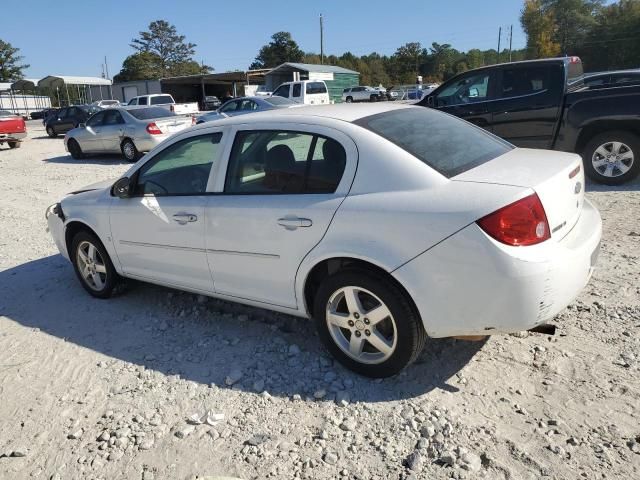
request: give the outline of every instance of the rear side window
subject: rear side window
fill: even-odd
[[[301,93],[301,84],[297,83],[293,85],[293,89],[292,96],[295,97],[300,97]]]
[[[489,161],[511,150],[513,146],[472,125],[457,118],[432,109],[421,107],[412,107],[399,110],[387,112],[360,119],[354,123],[370,130],[400,147],[443,175],[449,178],[464,172]]]
[[[151,108],[146,108],[128,109],[127,112],[136,118],[140,120],[145,120],[157,118],[169,117],[176,116],[176,114],[164,108],[160,107],[149,107]]]
[[[153,105],[159,105],[170,104],[174,103],[172,97],[168,95],[160,95],[158,96],[150,97],[150,104]]]
[[[139,97],[138,100],[138,105],[147,105],[148,103],[148,97]]]
[[[546,67],[533,68],[529,67],[523,68],[504,69],[503,74],[502,89],[501,96],[504,98],[533,94],[547,90],[549,87],[550,68]]]
[[[322,82],[310,82],[306,84],[306,94],[320,94],[327,93],[327,89],[325,84]]]
[[[346,163],[346,153],[342,145],[333,139],[308,133],[287,131],[244,131],[237,134],[233,146],[225,184],[225,192],[236,194],[292,194],[315,193],[334,193],[342,177]]]

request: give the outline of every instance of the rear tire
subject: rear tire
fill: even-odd
[[[57,136],[57,134],[53,128],[54,127],[48,126],[46,128],[46,132],[50,138],[56,138]]]
[[[585,147],[582,155],[586,175],[596,182],[608,185],[620,185],[635,178],[640,172],[640,137],[632,133],[624,131],[611,131],[596,135]]]
[[[10,141],[8,142],[7,142],[9,147],[12,149],[16,149],[21,147],[21,143],[23,142],[17,141]]]
[[[77,141],[74,139],[70,139],[68,142],[68,148],[69,152],[73,158],[77,160],[83,158],[83,153],[81,148]]]
[[[353,102],[353,98],[350,96],[348,96],[345,100],[346,103],[351,103]]]
[[[105,299],[111,297],[114,289],[120,282],[120,278],[115,269],[103,244],[94,234],[87,231],[81,231],[74,236],[71,243],[70,256],[74,269],[83,288],[91,295],[97,298]]]
[[[136,162],[141,156],[140,152],[139,152],[134,143],[131,139],[125,139],[121,145],[121,150],[123,155],[127,161],[132,162]]]
[[[313,313],[319,336],[327,350],[344,366],[362,375],[374,378],[388,377],[397,374],[417,358],[425,345],[427,336],[420,318],[407,294],[392,281],[384,276],[370,271],[358,269],[351,269],[339,272],[326,278],[321,284],[315,296]],[[357,298],[357,301],[348,302],[347,298]]]

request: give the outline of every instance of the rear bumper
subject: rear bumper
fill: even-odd
[[[160,135],[151,135],[136,137],[133,140],[139,152],[147,152],[151,150],[158,145],[171,136],[171,134],[164,134]]]
[[[571,232],[559,242],[548,241],[532,247],[512,247],[499,243],[488,236],[474,223],[392,273],[410,293],[420,313],[427,333],[433,337],[440,337],[508,333],[530,329],[552,318],[574,300],[590,279],[597,256],[601,237],[602,225],[599,213],[589,201],[585,200],[581,216]]]
[[[0,133],[0,141],[20,141],[28,136],[26,130],[25,132],[9,133]]]

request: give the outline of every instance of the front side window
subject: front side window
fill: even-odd
[[[178,142],[160,152],[140,168],[136,184],[136,195],[170,196],[175,195],[199,195],[205,193],[211,169],[218,156],[218,149],[222,136],[221,132],[189,138]]]
[[[282,85],[276,89],[276,90],[273,94],[274,96],[278,96],[286,98],[289,98],[289,86],[288,84],[286,85]]]
[[[225,193],[242,194],[273,194],[334,193],[342,177],[346,163],[346,152],[340,143],[326,137],[308,133],[285,131],[242,131],[236,135],[229,163],[225,185]]]
[[[549,85],[549,68],[543,67],[534,68],[529,67],[523,68],[504,69],[503,76],[501,94],[502,98],[514,97],[528,95],[544,91],[548,89]]]
[[[102,125],[103,123],[106,112],[98,112],[92,116],[87,120],[86,125],[89,127],[94,127]]]
[[[464,172],[506,153],[513,148],[510,144],[493,136],[480,128],[467,123],[460,119],[429,108],[407,108],[387,112],[360,119],[354,123],[370,130],[400,147],[446,177],[449,178]]]
[[[488,71],[466,75],[456,80],[455,80],[438,93],[435,100],[437,107],[465,104],[484,101],[490,98],[490,85],[491,75]],[[413,94],[416,95],[415,87]]]

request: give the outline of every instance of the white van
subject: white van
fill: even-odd
[[[297,103],[314,105],[329,104],[330,102],[327,86],[324,81],[312,80],[302,80],[304,81],[287,82],[282,84],[273,92],[272,96],[278,96],[288,98]]]

